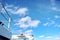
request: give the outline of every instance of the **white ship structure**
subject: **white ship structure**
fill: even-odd
[[[5,20],[6,20],[8,25],[5,25],[5,23],[4,24],[2,20],[0,20],[0,40],[11,40],[12,33],[11,33],[9,28],[10,28],[10,16],[2,3],[0,2],[0,19],[2,15],[2,17],[4,17]],[[4,13],[1,12],[3,8],[9,17],[9,18],[6,18],[6,16],[4,15]],[[2,18],[3,19],[3,18]],[[7,20],[8,19],[8,20]]]
[[[12,38],[12,40],[34,40],[34,36],[32,35],[27,35],[22,34],[18,35],[14,35]]]
[[[11,35],[11,33],[8,29],[8,28],[5,27],[0,24],[0,40],[11,40],[12,33]]]

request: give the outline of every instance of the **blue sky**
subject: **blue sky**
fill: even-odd
[[[4,5],[7,11],[8,11],[11,16],[11,17],[13,20],[11,23],[11,27],[10,28],[13,35],[17,35],[22,32],[23,33],[29,34],[29,35],[33,34],[36,39],[39,40],[60,40],[60,0],[0,0]],[[1,18],[0,16],[0,19],[6,21],[3,17]],[[7,25],[7,24],[5,21],[4,23]],[[5,14],[7,18],[8,18],[6,14]],[[5,13],[4,11],[3,13]]]

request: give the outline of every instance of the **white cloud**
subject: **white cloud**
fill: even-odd
[[[42,35],[38,37],[40,38],[44,38],[49,39],[54,38],[52,36],[48,36]]]
[[[19,19],[18,23],[14,24],[20,26],[22,28],[34,27],[37,27],[40,22],[40,20],[32,20],[31,17],[27,16],[26,17]]]
[[[28,30],[24,32],[26,33],[24,34],[28,35],[32,35],[33,31],[34,30]]]
[[[55,23],[54,26],[55,27],[56,27],[60,28],[60,24],[59,23]]]
[[[29,8],[20,8],[15,12],[16,14],[25,15],[27,13],[28,9]]]
[[[56,10],[56,7],[53,7],[50,9],[55,10]]]
[[[10,8],[14,7],[14,5],[10,5],[6,4],[5,8]]]
[[[45,23],[43,23],[43,26],[45,26],[52,27],[50,26],[59,27],[60,29],[60,24],[55,21],[51,20]],[[57,15],[55,18],[59,18]]]
[[[58,18],[60,18],[60,16],[57,15],[53,16],[57,19]]]
[[[55,21],[50,21],[49,26],[56,24],[55,23]]]
[[[56,20],[58,19],[59,22],[60,16],[58,15],[54,15],[54,19],[53,20],[51,19],[46,19],[49,20],[44,23],[43,22],[43,26],[48,27],[53,27],[51,26],[56,27],[60,28],[60,22],[59,24]]]
[[[40,38],[44,38],[46,36],[42,35],[40,36],[38,37]]]
[[[50,23],[47,22],[42,25],[46,26]]]
[[[49,0],[51,1],[51,5],[50,9],[54,10],[55,11],[60,11],[60,8],[56,7],[56,5],[55,0]]]
[[[50,39],[54,37],[51,36],[47,36],[46,38]]]
[[[50,26],[55,24],[55,21],[51,20],[52,21],[49,21],[43,24],[45,26]]]
[[[49,39],[53,40],[51,39],[56,40],[60,40],[60,37],[48,36],[42,35],[38,37],[41,39],[51,40]]]
[[[55,27],[59,27],[60,29],[60,24],[55,24]]]
[[[57,26],[60,27],[60,25]]]
[[[52,10],[56,11],[60,11],[60,8],[55,7],[51,7]]]
[[[13,14],[17,14],[21,16],[25,16],[27,14],[28,10],[28,8],[23,7],[25,8],[19,8],[18,6],[10,5],[7,4],[5,7],[8,12]]]
[[[56,40],[60,40],[60,38],[58,37],[56,37]]]
[[[30,26],[33,27],[37,27],[40,21],[38,20],[33,20],[32,22],[31,20]]]

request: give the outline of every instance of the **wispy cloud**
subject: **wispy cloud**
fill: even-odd
[[[58,37],[56,37],[56,40],[60,40],[60,38]]]
[[[24,32],[26,33],[24,34],[31,35],[32,35],[33,31],[34,30],[28,30]]]
[[[60,27],[60,24],[57,26]]]
[[[48,36],[42,35],[38,37],[41,39],[45,39],[50,40],[48,39],[60,40],[60,37]]]
[[[52,36],[48,36],[45,38],[49,39],[54,38]]]
[[[60,24],[55,22],[56,21],[53,21],[49,22],[43,23],[43,26],[46,26],[51,27],[49,26],[59,27],[60,29]]]
[[[54,37],[50,36],[41,35],[41,36],[38,37],[40,38],[44,38],[49,39]]]
[[[23,8],[24,7],[19,8],[19,6],[9,5],[7,4],[5,7],[8,12],[13,14],[17,14],[21,16],[25,16],[27,14],[28,10],[29,9],[25,7]]]
[[[34,27],[37,27],[40,22],[40,20],[32,20],[31,17],[27,16],[18,20],[18,23],[14,24],[17,25],[22,28]]]
[[[56,11],[60,11],[60,9],[56,7],[51,7],[52,10]]]
[[[60,18],[60,16],[58,15],[53,16],[57,19]]]
[[[28,13],[28,8],[20,8],[14,13],[22,15],[26,15],[27,11]]]
[[[43,35],[39,36],[39,38],[44,38],[45,36],[46,35]]]
[[[49,0],[51,1],[51,5],[50,9],[54,10],[55,11],[60,11],[60,8],[56,7],[56,0]]]
[[[60,24],[56,24],[53,26],[60,28]]]
[[[41,35],[38,37],[43,39],[44,38],[49,39],[47,38],[52,38],[52,36],[49,36]]]
[[[50,23],[48,22],[47,22],[42,25],[46,26]]]
[[[49,21],[43,24],[45,26],[50,26],[55,24],[55,21]]]

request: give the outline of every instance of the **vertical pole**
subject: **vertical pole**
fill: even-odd
[[[9,17],[8,24],[8,28],[10,31],[10,25],[11,19]]]

